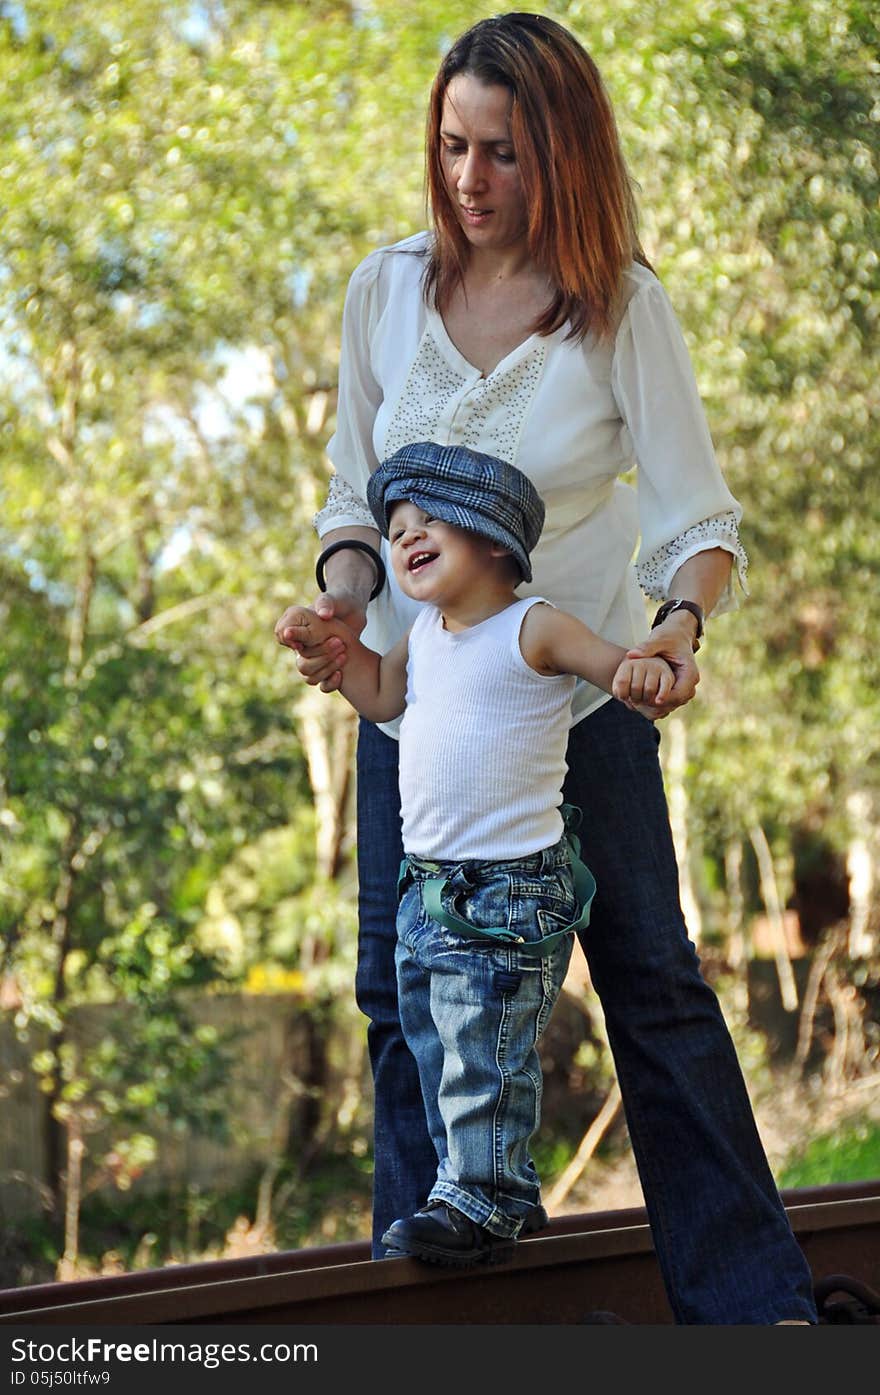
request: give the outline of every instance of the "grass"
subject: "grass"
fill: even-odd
[[[778,1183],[784,1187],[806,1187],[880,1178],[880,1123],[868,1117],[859,1115],[843,1120],[837,1128],[813,1139],[801,1153],[788,1159],[779,1172]]]

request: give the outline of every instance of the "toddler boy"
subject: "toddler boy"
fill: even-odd
[[[544,1213],[528,1143],[539,1123],[542,1079],[537,1047],[565,978],[575,932],[587,923],[595,883],[579,856],[572,811],[560,805],[572,698],[577,675],[634,706],[661,704],[675,681],[670,667],[660,658],[625,659],[625,650],[539,597],[518,598],[516,586],[531,579],[530,555],[543,529],[544,505],[527,476],[505,461],[467,449],[425,442],[403,447],[370,477],[367,500],[381,533],[389,539],[392,569],[403,592],[424,604],[409,633],[383,657],[368,648],[339,620],[325,621],[303,606],[285,615],[285,630],[306,647],[335,635],[345,642],[341,691],[363,717],[385,723],[400,715],[400,785],[403,843],[396,963],[402,1029],[418,1065],[429,1127],[438,1157],[437,1179],[421,1211],[397,1220],[382,1237],[389,1252],[460,1267],[508,1256],[519,1233],[536,1229]]]

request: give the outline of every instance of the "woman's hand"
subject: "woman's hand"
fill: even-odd
[[[297,655],[297,671],[310,686],[319,686],[322,692],[329,693],[339,690],[347,654],[345,642],[338,634],[330,636],[318,644],[306,645],[296,637],[307,609],[300,605],[287,608],[276,624],[274,634],[278,643],[293,650]],[[366,616],[360,597],[350,592],[340,589],[333,593],[321,593],[314,602],[312,610],[322,621],[341,620],[356,635],[360,635],[366,623]]]
[[[674,685],[658,704],[635,703],[628,701],[626,705],[652,720],[659,720],[667,716],[674,710],[685,705],[694,697],[700,676],[694,655],[692,633],[677,618],[671,617],[667,622],[653,630],[645,641],[627,651],[626,659],[636,659],[650,657],[660,657],[666,660],[674,674]]]

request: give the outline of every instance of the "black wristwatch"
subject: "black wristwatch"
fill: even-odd
[[[700,647],[700,640],[704,632],[704,615],[702,607],[697,603],[689,600],[678,598],[670,598],[660,606],[653,620],[651,628],[652,630],[660,625],[676,610],[685,610],[694,615],[697,621],[697,629],[693,644],[693,652],[697,652]]]

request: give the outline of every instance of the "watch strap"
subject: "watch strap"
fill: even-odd
[[[704,613],[702,607],[696,602],[681,598],[669,598],[658,609],[651,625],[652,630],[661,624],[673,613],[677,610],[685,610],[693,614],[697,621],[697,629],[693,644],[693,649],[696,653],[700,647],[700,640],[704,632]]]

